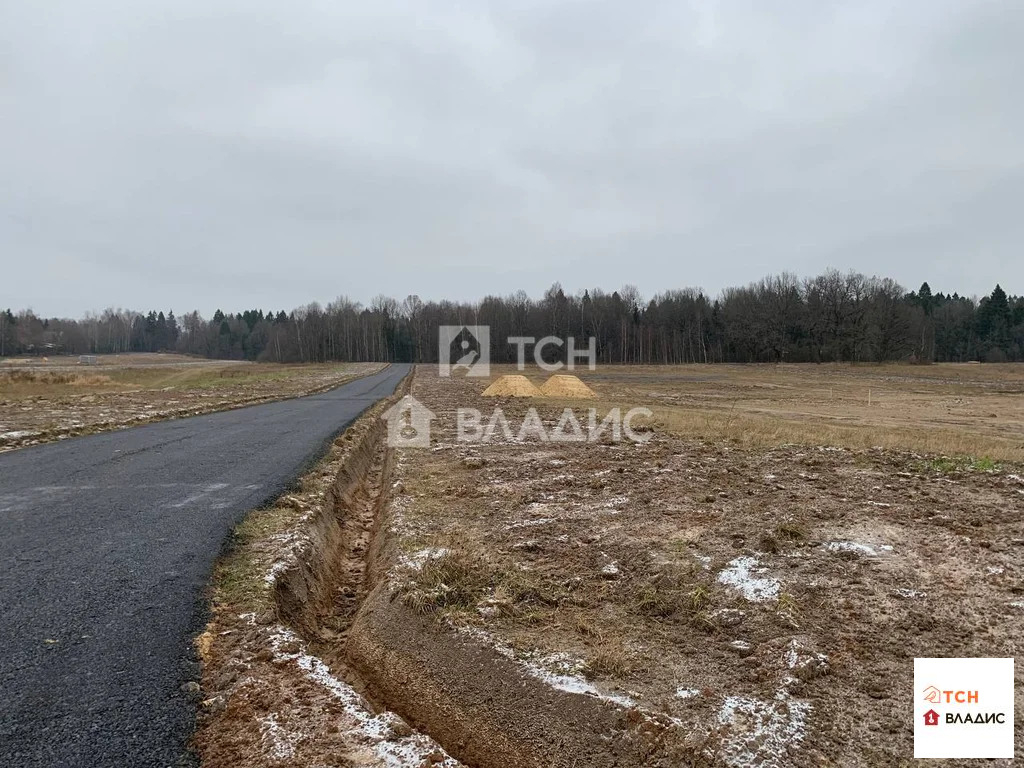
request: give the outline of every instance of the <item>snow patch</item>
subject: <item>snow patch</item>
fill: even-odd
[[[427,762],[433,754],[443,755],[442,761],[429,763],[447,768],[456,768],[460,764],[445,753],[439,745],[427,736],[414,731],[408,736],[396,735],[411,730],[396,714],[386,711],[375,715],[364,698],[346,683],[336,678],[322,660],[305,652],[305,647],[297,635],[283,626],[277,626],[270,638],[271,648],[276,658],[282,661],[294,662],[309,680],[324,688],[339,701],[344,712],[350,718],[382,764],[388,768],[417,768]],[[285,651],[284,646],[296,645],[301,649],[294,653]]]
[[[580,675],[586,663],[565,653],[558,653],[543,655],[536,653],[517,654],[513,648],[498,640],[487,632],[476,628],[463,627],[458,630],[491,647],[503,656],[515,662],[528,674],[555,689],[568,693],[591,696],[624,708],[637,708],[637,701],[625,695],[603,692]]]
[[[787,758],[787,748],[803,740],[811,707],[810,702],[793,700],[785,690],[780,690],[772,701],[736,696],[730,696],[725,699],[718,713],[718,722],[728,730],[722,744],[722,756],[725,762],[734,768],[783,768],[793,763]]]
[[[892,551],[892,546],[888,545],[872,545],[851,541],[831,541],[824,545],[827,550],[833,552],[852,552],[871,557],[875,557],[882,553],[887,553]]]
[[[730,561],[729,566],[718,573],[718,582],[735,588],[748,600],[752,602],[761,602],[777,599],[780,591],[780,581],[774,577],[763,575],[767,573],[767,569],[760,566],[759,561],[751,556],[743,556]]]
[[[266,750],[273,760],[285,760],[293,757],[297,743],[302,739],[301,734],[287,731],[279,723],[276,713],[272,713],[260,720],[261,739],[266,746]]]
[[[264,577],[264,581],[269,587],[273,587],[276,583],[278,576],[286,570],[287,570],[288,564],[282,560],[274,563]]]
[[[36,436],[40,433],[26,430],[17,430],[15,431],[11,431],[0,433],[0,439],[7,439],[11,440]]]
[[[399,563],[402,566],[415,570],[421,569],[430,560],[442,557],[449,553],[448,548],[438,547],[428,547],[407,555],[402,556]]]
[[[904,588],[898,588],[893,591],[894,595],[908,599],[919,599],[927,597],[927,593],[923,591],[914,589]]]
[[[815,676],[826,673],[829,668],[828,655],[808,650],[799,640],[793,638],[787,646],[783,658],[787,668],[804,674],[805,678],[809,673],[815,673]],[[787,678],[787,682],[793,679]]]
[[[557,690],[575,694],[594,696],[627,708],[636,706],[636,702],[627,696],[611,693],[604,693],[580,675],[585,663],[565,653],[556,653],[518,659],[519,663],[534,677],[546,683]]]

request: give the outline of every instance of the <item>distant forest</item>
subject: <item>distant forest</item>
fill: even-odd
[[[179,317],[172,312],[109,310],[77,320],[38,317],[30,311],[0,311],[0,356],[173,351],[213,358],[295,362],[358,361],[437,361],[438,325],[490,325],[492,362],[515,362],[516,348],[503,343],[508,336],[576,336],[578,348],[586,348],[586,338],[595,336],[599,363],[972,361],[1024,361],[1024,296],[1008,296],[1000,286],[980,300],[930,291],[928,283],[910,292],[891,279],[834,271],[802,280],[791,274],[772,275],[748,286],[726,289],[715,299],[696,289],[667,290],[645,301],[633,285],[611,293],[596,289],[567,296],[557,282],[538,300],[521,291],[502,297],[490,296],[475,304],[376,297],[368,307],[343,297],[325,306],[314,303],[289,312],[252,309],[237,313],[216,312],[209,320],[194,311]]]

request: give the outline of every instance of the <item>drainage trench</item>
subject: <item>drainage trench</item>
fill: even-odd
[[[441,746],[452,756],[471,768],[500,768],[649,766],[656,768],[689,764],[678,755],[666,752],[661,729],[651,729],[635,711],[627,711],[589,697],[559,691],[521,671],[516,662],[470,635],[439,628],[434,617],[418,615],[391,596],[385,576],[397,553],[397,536],[389,535],[388,504],[393,482],[394,452],[386,446],[386,428],[378,418],[358,435],[319,513],[307,522],[310,546],[276,581],[275,598],[279,619],[299,633],[333,673],[365,697],[378,710],[390,710]]]
[[[378,424],[371,424],[367,432],[360,437],[331,487],[322,509],[308,522],[311,547],[277,579],[274,596],[279,618],[286,625],[300,634],[315,654],[329,664],[333,673],[368,699],[375,708],[396,710],[372,695],[368,687],[347,661],[345,650],[354,619],[370,587],[370,569],[381,511],[387,500],[387,489],[394,453],[387,447],[384,432]]]

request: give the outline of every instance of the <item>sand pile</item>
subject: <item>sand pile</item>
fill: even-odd
[[[596,397],[596,393],[575,375],[560,374],[551,376],[540,388],[540,393],[545,397],[580,399],[591,399]]]
[[[490,397],[540,397],[541,391],[524,376],[518,375],[504,375],[499,378],[483,391],[482,395]]]

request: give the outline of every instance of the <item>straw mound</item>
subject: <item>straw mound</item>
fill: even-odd
[[[490,397],[540,397],[541,391],[523,375],[504,375],[493,382],[488,388],[483,391],[482,395]]]
[[[568,375],[561,374],[550,377],[540,388],[540,393],[547,397],[581,399],[590,399],[596,397],[596,393],[575,375]]]

